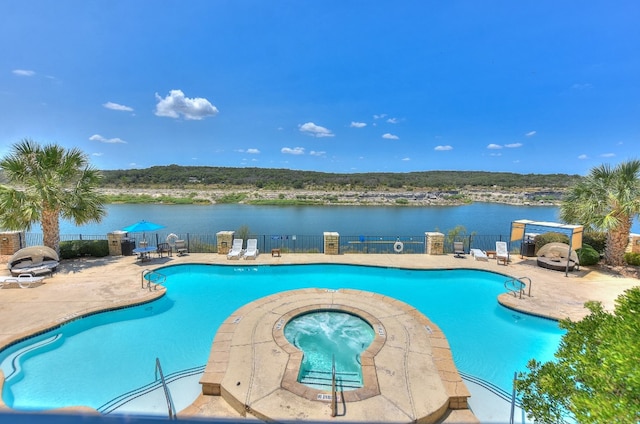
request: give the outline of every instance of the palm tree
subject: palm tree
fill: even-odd
[[[620,164],[613,168],[608,165],[602,165],[592,169],[586,177],[571,188],[561,205],[560,216],[566,222],[573,222],[581,224],[587,229],[606,231],[607,235],[605,250],[605,261],[608,265],[617,266],[624,264],[624,253],[629,241],[629,235],[633,220],[640,212],[640,160],[632,160]]]
[[[25,139],[13,146],[9,154],[0,161],[0,167],[9,185],[0,185],[0,227],[12,230],[29,230],[33,223],[40,221],[42,227],[44,244],[58,252],[60,239],[59,221],[60,217],[73,220],[77,226],[90,222],[98,222],[105,216],[104,197],[95,191],[101,177],[100,173],[90,165],[87,157],[81,150],[74,148],[67,150],[56,144],[41,145],[29,139]]]

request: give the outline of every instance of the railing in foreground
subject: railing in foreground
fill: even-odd
[[[161,367],[159,358],[156,358],[155,377],[157,381],[159,373],[161,382],[163,388],[168,410],[168,415],[170,420],[177,419],[174,410],[173,402]]]

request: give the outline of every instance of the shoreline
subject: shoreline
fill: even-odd
[[[453,206],[478,202],[525,206],[559,206],[561,192],[541,188],[517,191],[465,189],[442,191],[389,189],[360,191],[354,190],[321,190],[289,189],[277,190],[252,188],[222,189],[150,188],[99,188],[99,192],[111,198],[110,203],[156,203],[207,204],[230,203],[266,205],[293,205],[388,206]]]

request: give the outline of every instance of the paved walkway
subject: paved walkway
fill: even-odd
[[[50,328],[75,317],[96,311],[151,300],[161,295],[163,289],[151,291],[141,288],[141,274],[143,270],[169,264],[194,263],[233,264],[225,255],[209,254],[190,254],[182,257],[158,258],[142,264],[136,262],[134,257],[110,257],[98,259],[82,259],[62,262],[58,272],[38,286],[26,289],[6,287],[0,290],[0,348],[31,334]],[[260,254],[256,260],[239,260],[244,264],[251,263],[262,264],[338,263],[425,269],[445,269],[466,268],[479,269],[503,273],[506,277],[527,277],[531,279],[531,297],[526,296],[521,299],[507,293],[500,295],[498,301],[510,307],[547,317],[579,320],[588,312],[582,305],[589,300],[601,301],[607,309],[613,309],[615,299],[625,290],[640,284],[640,280],[626,278],[599,272],[583,267],[565,277],[564,273],[537,267],[535,260],[514,256],[508,266],[498,265],[495,260],[477,261],[470,255],[458,259],[451,255],[435,256],[412,254],[348,254],[335,256],[319,254],[284,254],[280,257],[273,257],[269,254]],[[238,415],[233,409],[223,404],[221,398],[207,396],[198,398],[191,411],[201,415],[206,415],[214,411],[233,417]],[[446,422],[456,422],[455,416]],[[4,270],[2,275],[9,275],[8,270]]]

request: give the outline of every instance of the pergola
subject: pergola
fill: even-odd
[[[523,242],[527,233],[557,232],[568,235],[569,241],[568,257],[569,258],[572,250],[580,249],[582,246],[583,226],[579,225],[573,225],[551,222],[524,220],[516,220],[511,223],[511,231],[510,242],[519,241]],[[568,276],[569,266],[569,260],[565,270],[565,276]]]

